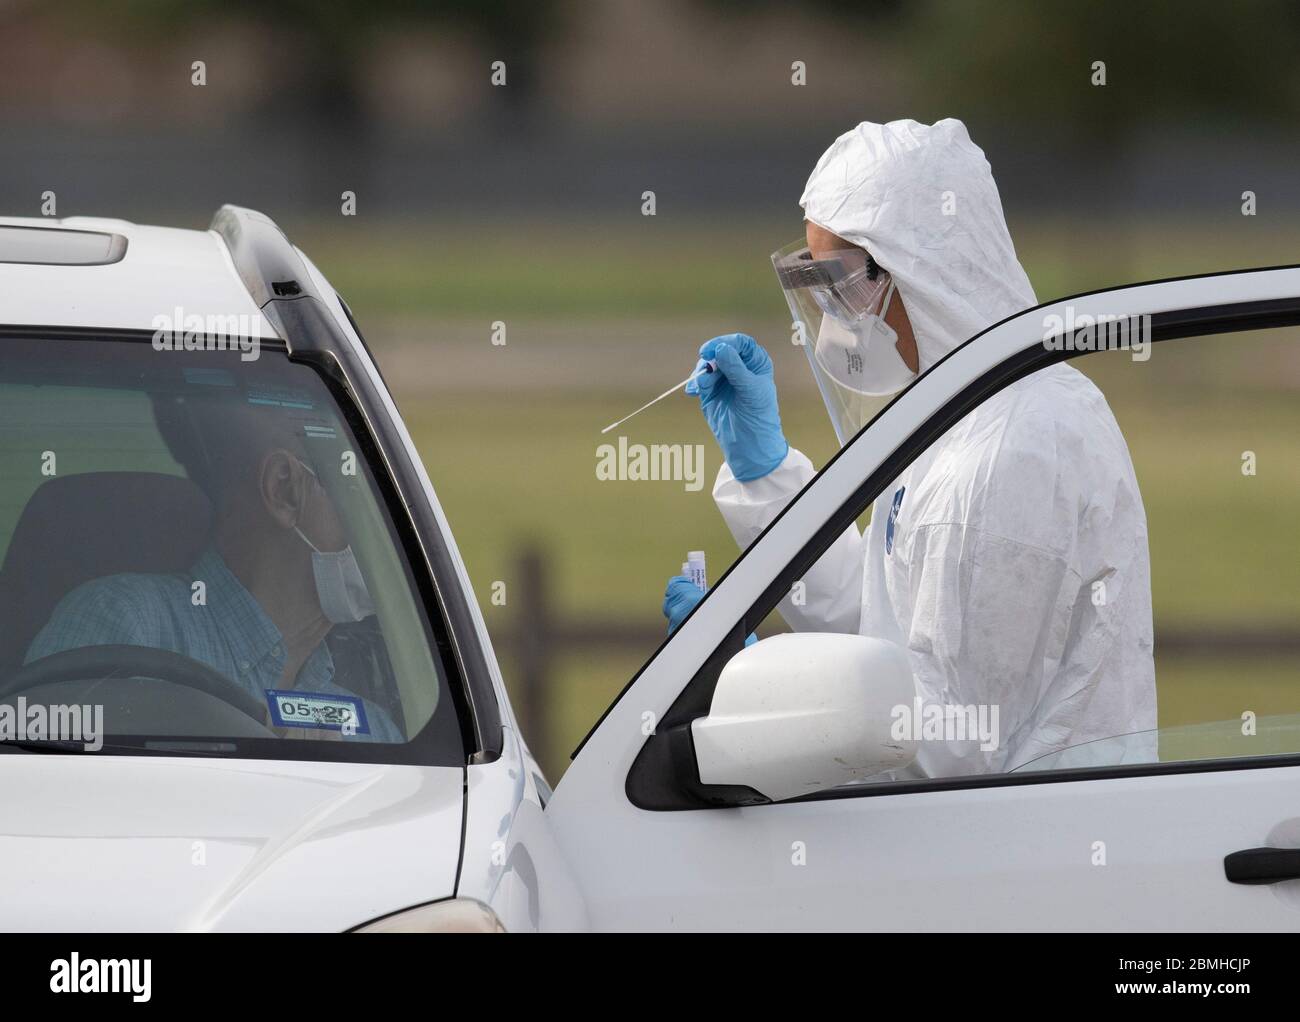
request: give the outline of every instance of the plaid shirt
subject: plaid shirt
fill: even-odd
[[[99,645],[134,645],[168,650],[206,664],[264,702],[266,689],[279,689],[286,653],[280,631],[212,547],[197,559],[188,578],[182,575],[118,574],[88,581],[65,595],[27,651],[26,663],[64,650]],[[294,689],[303,692],[355,696],[334,681],[335,663],[325,641],[314,649],[297,673]],[[350,741],[402,742],[406,740],[387,712],[362,698],[370,733],[343,737]],[[196,606],[191,599],[191,585],[198,579],[206,584],[206,603]]]

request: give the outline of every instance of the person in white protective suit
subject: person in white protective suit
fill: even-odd
[[[1125,441],[1103,395],[1083,374],[1061,362],[1006,388],[954,425],[878,496],[865,537],[851,525],[805,576],[804,601],[780,603],[782,617],[797,631],[854,632],[892,640],[906,649],[924,705],[997,707],[997,748],[986,751],[978,739],[925,741],[906,775],[936,777],[1011,770],[1063,749],[1157,727],[1149,563],[1144,507]],[[798,327],[805,331],[810,365],[843,445],[897,392],[974,334],[1038,302],[1014,251],[989,165],[959,120],[946,119],[929,126],[917,122],[863,123],[838,138],[816,164],[801,199],[806,239],[772,257]],[[691,385],[726,458],[713,488],[714,499],[741,548],[752,542],[815,473],[809,459],[784,441],[770,359],[754,339],[735,333],[706,342],[699,355],[718,367]],[[664,608],[672,625],[684,617],[692,601],[678,578],[670,582]],[[1154,745],[1145,739],[1123,745],[1127,754],[1100,753],[1101,761],[1150,759]]]

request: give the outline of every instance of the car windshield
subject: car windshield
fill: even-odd
[[[243,351],[160,351],[143,339],[6,338],[0,342],[0,739],[6,748],[462,764],[463,754],[443,621],[430,621],[384,494],[392,490],[354,411],[337,399],[321,373],[266,342]]]

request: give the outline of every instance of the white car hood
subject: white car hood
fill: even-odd
[[[249,760],[0,753],[0,930],[343,930],[390,912],[453,894],[460,851],[465,774],[461,768]]]

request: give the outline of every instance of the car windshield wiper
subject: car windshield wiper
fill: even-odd
[[[86,752],[85,743],[77,740],[11,740],[0,740],[0,749],[57,754],[80,754]],[[103,748],[109,748],[106,744]]]
[[[137,744],[103,743],[97,750],[86,749],[86,743],[80,740],[11,740],[0,740],[0,751],[92,756],[104,753],[120,753],[135,754],[152,752],[164,755],[207,757],[232,753],[238,751],[235,743],[222,741],[152,740]]]

